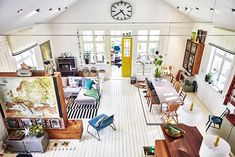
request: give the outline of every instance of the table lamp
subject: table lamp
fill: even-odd
[[[186,105],[182,106],[182,108],[180,112],[179,121],[181,123],[185,124],[189,126],[193,126],[191,127],[198,125],[199,122],[201,117],[201,112],[200,108],[194,105],[192,101],[191,105]]]

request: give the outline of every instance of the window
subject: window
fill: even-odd
[[[84,58],[89,58],[89,63],[103,63],[104,61],[105,46],[104,45],[104,31],[102,30],[86,30],[82,32],[83,36],[83,48]]]
[[[209,63],[210,63],[209,69],[209,73],[213,74],[212,75],[213,85],[218,92],[221,93],[223,92],[224,88],[230,73],[234,58],[234,55],[233,55],[229,53],[224,50],[217,48],[213,46],[212,47],[211,55],[210,59]]]
[[[157,50],[158,52],[159,46],[159,40],[160,30],[138,30],[137,47],[137,62],[138,64],[141,60],[141,57],[143,56],[147,56],[145,57],[149,58],[153,55],[154,55]],[[151,63],[150,59],[148,62]]]
[[[19,69],[21,68],[21,64],[24,63],[32,67],[36,67],[36,59],[34,53],[34,49],[32,49],[34,48],[30,49],[24,52],[17,55],[13,56],[15,59],[17,68]]]

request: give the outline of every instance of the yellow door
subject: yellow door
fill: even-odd
[[[131,77],[132,60],[132,38],[130,37],[123,37],[122,40],[122,77]]]

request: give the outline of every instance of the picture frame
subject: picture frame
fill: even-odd
[[[26,118],[25,119],[21,119],[21,123],[23,128],[29,128],[31,124],[32,125],[33,124],[31,120],[32,119]]]
[[[60,121],[60,119],[50,119],[50,124],[51,128],[61,128]]]
[[[50,40],[47,41],[39,45],[40,47],[41,52],[43,61],[46,61],[54,59],[52,57],[52,53],[50,44]]]
[[[5,120],[7,121],[5,122],[8,128],[20,128],[20,124],[18,120],[18,119],[9,118]]]
[[[38,118],[36,119],[35,120],[36,124],[42,125],[45,129],[47,126],[46,120],[42,118]]]

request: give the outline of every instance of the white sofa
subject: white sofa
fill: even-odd
[[[104,80],[92,77],[72,77],[68,76],[70,77],[63,77],[62,80],[64,88],[64,92],[73,93],[70,95],[76,95],[75,101],[80,105],[89,105],[95,107],[96,107],[99,102],[99,101],[97,102],[95,98],[86,96],[83,94],[85,93],[87,89],[83,88],[84,84],[83,80],[84,81],[86,79],[90,79],[95,80],[93,81],[97,83],[96,84],[92,86],[94,86],[94,88],[98,89],[98,91],[101,98],[102,91],[102,87],[103,81]]]

